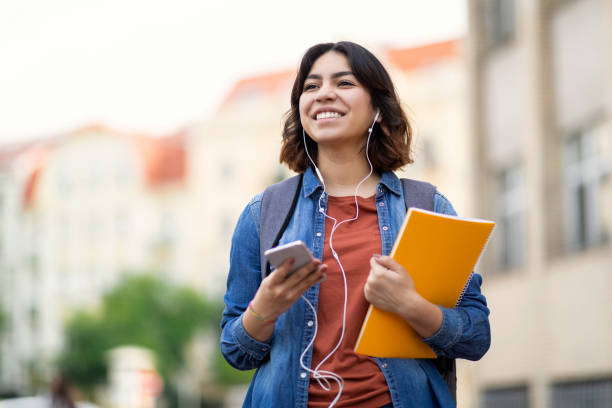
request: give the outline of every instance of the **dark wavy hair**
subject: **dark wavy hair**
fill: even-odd
[[[286,112],[282,135],[282,144],[279,162],[284,163],[292,170],[298,173],[304,172],[310,164],[304,148],[299,108],[299,100],[302,93],[305,80],[316,60],[325,53],[333,51],[343,54],[347,58],[352,71],[357,80],[369,91],[373,107],[381,110],[381,122],[375,124],[370,141],[370,158],[376,172],[393,171],[413,162],[411,155],[412,129],[401,106],[389,74],[379,60],[365,48],[352,42],[343,41],[335,43],[322,43],[309,48],[303,56],[291,93],[291,108]],[[306,142],[313,159],[317,160],[317,144],[306,134]]]

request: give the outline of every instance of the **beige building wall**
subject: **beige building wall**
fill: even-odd
[[[229,101],[212,117],[192,129],[189,150],[189,186],[197,203],[193,218],[198,226],[199,257],[198,261],[200,274],[199,279],[203,288],[208,292],[219,297],[223,296],[229,265],[229,253],[232,234],[239,216],[250,200],[267,186],[286,177],[290,172],[279,164],[282,118],[289,105],[288,96],[292,78],[289,72],[283,80],[282,91],[270,93],[265,89],[254,95],[249,94],[239,95]]]
[[[512,406],[546,407],[557,406],[611,406],[612,355],[608,352],[612,341],[612,249],[609,236],[612,230],[610,196],[612,189],[609,175],[612,158],[610,153],[612,105],[610,95],[612,3],[602,0],[548,1],[544,0],[490,1],[471,0],[469,4],[470,14],[469,56],[470,70],[471,130],[475,136],[477,211],[483,216],[498,220],[498,227],[482,265],[485,276],[485,290],[491,310],[492,347],[481,362],[468,365],[465,376],[470,383],[462,399],[467,407]]]
[[[403,70],[391,66],[391,73],[405,111],[413,127],[414,135],[413,143],[414,163],[405,167],[397,175],[431,182],[451,201],[458,213],[463,216],[476,216],[473,207],[472,198],[473,194],[471,148],[467,120],[467,69],[463,40],[449,41],[452,45],[452,51],[411,69]]]

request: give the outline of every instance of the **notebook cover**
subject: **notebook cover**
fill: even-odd
[[[484,249],[495,224],[491,221],[457,217],[414,208],[409,208],[391,253],[392,257],[412,276],[416,291],[430,302],[449,308],[456,306]],[[404,319],[399,316],[370,305],[362,326],[355,348],[355,352],[376,357],[401,358],[435,358],[436,354],[411,327]]]

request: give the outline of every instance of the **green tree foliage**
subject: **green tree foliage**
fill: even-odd
[[[69,375],[75,384],[81,387],[86,391],[91,391],[93,387],[105,379],[107,373],[106,352],[113,347],[114,341],[111,334],[105,330],[103,320],[100,315],[80,312],[72,318],[67,327],[66,336],[66,346],[59,363],[61,371]]]
[[[74,383],[85,391],[92,391],[95,386],[104,382],[107,374],[106,352],[115,347],[123,345],[135,345],[148,348],[154,352],[157,358],[157,368],[166,380],[184,363],[184,347],[194,335],[197,329],[207,326],[217,326],[221,312],[220,306],[208,302],[196,292],[190,289],[173,286],[147,275],[128,277],[105,296],[98,311],[94,312],[79,312],[69,322],[66,329],[65,349],[60,358],[59,365],[60,369],[71,377]]]
[[[249,383],[254,373],[254,370],[242,371],[236,369],[229,365],[218,348],[214,354],[213,369],[216,383],[223,385],[232,385],[245,384]]]

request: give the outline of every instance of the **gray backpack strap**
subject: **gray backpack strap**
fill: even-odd
[[[406,208],[414,207],[426,210],[433,211],[434,209],[434,200],[436,189],[436,187],[429,183],[403,178],[401,180],[403,185],[404,199],[406,204]]]
[[[406,208],[415,207],[430,211],[434,211],[434,202],[436,187],[428,183],[407,179],[402,179]],[[442,357],[438,357],[434,362],[437,368],[447,385],[452,396],[456,404],[456,365],[454,359]]]
[[[265,251],[277,245],[283,233],[290,221],[298,200],[303,178],[303,173],[270,186],[266,188],[263,194],[261,203],[260,224],[260,258],[262,279],[266,277],[270,270],[269,264],[264,255]]]

